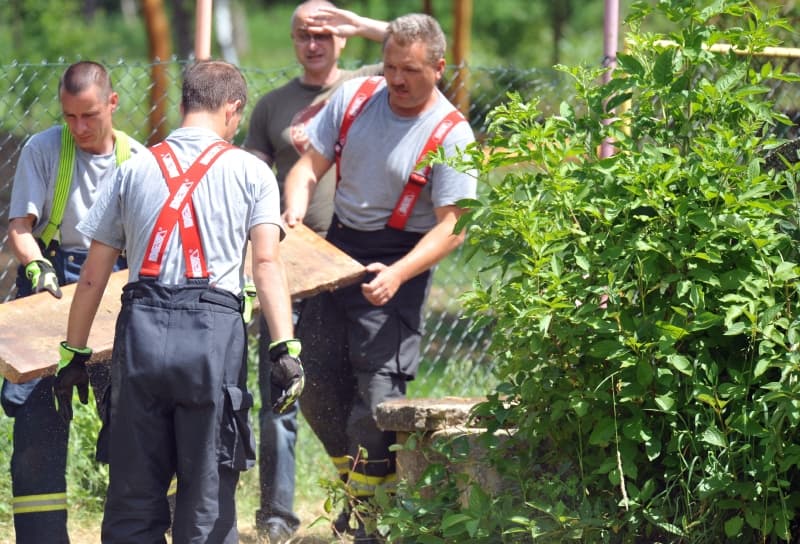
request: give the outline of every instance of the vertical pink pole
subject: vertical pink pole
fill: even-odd
[[[196,5],[195,51],[195,56],[196,60],[210,59],[211,30],[212,12],[212,0],[197,0]]]
[[[607,69],[603,75],[603,84],[610,82],[611,74],[616,64],[616,59],[618,43],[619,15],[619,4],[618,0],[605,0],[604,29],[604,51],[603,64]],[[606,140],[601,144],[601,158],[606,158],[612,155],[614,150],[610,141]]]

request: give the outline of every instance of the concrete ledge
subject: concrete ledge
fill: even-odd
[[[380,429],[397,432],[397,443],[403,446],[412,434],[419,434],[414,449],[402,449],[397,451],[397,477],[411,485],[416,485],[430,463],[443,463],[452,474],[460,474],[457,484],[461,491],[460,501],[463,507],[468,506],[470,485],[476,484],[495,497],[508,489],[510,482],[504,480],[487,462],[488,453],[479,440],[487,429],[471,426],[470,417],[473,407],[487,399],[481,398],[444,397],[440,398],[397,399],[381,403],[377,408],[377,421]],[[462,439],[467,440],[469,458],[452,463],[437,452],[437,445],[443,442],[451,442]],[[509,431],[498,431],[497,436],[503,441],[510,436]],[[421,489],[422,496],[433,496],[434,489]]]
[[[437,398],[395,399],[381,403],[377,408],[377,424],[382,429],[408,433],[420,431],[435,431],[453,427],[468,427],[471,410],[477,404],[486,400],[486,397],[444,397]]]

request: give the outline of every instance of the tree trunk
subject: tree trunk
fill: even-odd
[[[149,119],[149,130],[148,146],[165,139],[167,132],[166,120],[167,92],[169,81],[166,62],[170,60],[172,48],[168,21],[162,0],[142,0],[142,6],[149,43],[149,56],[153,63],[151,71],[152,84],[150,96],[151,104]]]
[[[84,17],[87,21],[91,21],[93,18],[97,9],[98,0],[83,0],[82,10],[81,11]]]
[[[223,59],[232,64],[238,64],[238,55],[234,39],[234,24],[232,4],[231,0],[216,0],[213,4],[214,21],[216,30],[217,41],[220,47]]]
[[[563,40],[564,32],[564,28],[568,21],[572,13],[571,0],[562,0],[557,2],[553,2],[550,8],[552,33],[553,39],[553,48],[552,65],[560,64],[560,46]]]
[[[456,71],[451,89],[450,100],[461,112],[469,120],[470,99],[469,94],[469,75],[466,60],[469,55],[471,38],[472,0],[453,0],[454,26],[452,52],[452,58]]]
[[[185,0],[173,0],[173,14],[175,33],[177,37],[177,50],[179,59],[188,59],[193,52],[194,42],[193,43],[194,29],[192,24],[194,12],[187,8]]]

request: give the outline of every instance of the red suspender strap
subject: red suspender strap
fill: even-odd
[[[406,184],[386,225],[392,228],[400,230],[404,228],[422,190],[428,181],[431,169],[430,165],[425,166],[422,172],[418,172],[418,166],[430,152],[436,150],[442,143],[453,127],[466,119],[458,110],[453,110],[439,122],[429,137],[418,158]]]
[[[180,224],[180,233],[186,265],[186,274],[188,278],[207,278],[208,274],[191,196],[200,181],[216,159],[233,146],[225,141],[215,142],[206,149],[184,174],[172,150],[165,140],[150,148],[157,161],[169,188],[170,194],[158,217],[147,248],[141,270],[139,275],[159,277],[162,259],[167,243],[176,223]]]
[[[336,185],[341,179],[340,169],[341,153],[346,141],[347,134],[353,122],[363,109],[368,101],[374,93],[377,87],[383,80],[383,76],[372,76],[363,81],[351,99],[345,112],[340,129],[338,139],[334,147],[336,171]]]

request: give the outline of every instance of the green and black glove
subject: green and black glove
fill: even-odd
[[[56,272],[51,263],[45,259],[31,261],[25,268],[25,275],[31,283],[31,289],[33,293],[38,293],[43,291],[47,291],[59,300],[62,296]]]
[[[246,324],[250,322],[252,318],[253,308],[253,303],[257,296],[257,292],[254,283],[248,281],[243,288],[243,312],[242,310],[243,319]]]
[[[69,345],[65,342],[61,342],[59,350],[60,358],[58,368],[53,385],[53,394],[56,410],[65,422],[69,423],[73,416],[72,401],[73,389],[77,388],[80,402],[84,405],[88,403],[89,378],[85,363],[90,359],[92,352],[91,348],[76,348]]]
[[[269,346],[269,357],[272,362],[271,379],[273,394],[273,401],[272,408],[275,413],[281,414],[288,410],[301,394],[304,387],[304,371],[299,356],[301,349],[300,340],[295,339],[272,342]]]

